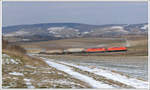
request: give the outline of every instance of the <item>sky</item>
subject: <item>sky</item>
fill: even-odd
[[[29,24],[48,23],[69,23],[67,22],[76,23],[80,23],[96,25],[111,24],[130,24],[143,23],[147,23],[148,21],[148,6],[146,2],[3,2],[3,8],[2,6],[3,12],[2,11],[3,19],[3,26],[9,26],[16,25]]]

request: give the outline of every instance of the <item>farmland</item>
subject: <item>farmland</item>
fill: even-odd
[[[25,2],[17,2],[13,3],[9,2],[3,2],[4,15],[2,29],[2,88],[5,89],[101,89],[105,88],[114,89],[149,89],[148,76],[148,41],[147,2],[138,2],[134,3],[124,2],[107,2],[102,2],[57,2],[36,2],[27,3]]]
[[[45,51],[52,50],[62,50],[70,48],[89,48],[106,47],[118,47],[123,46],[128,48],[128,51],[123,53],[122,52],[120,53],[104,53],[90,54],[93,55],[103,55],[107,56],[116,55],[129,55],[133,56],[137,55],[138,57],[138,55],[143,56],[147,56],[147,51],[148,47],[147,36],[125,36],[127,37],[111,38],[81,38],[69,39],[57,40],[45,41],[37,42],[21,43],[17,43],[20,45],[25,48],[36,48],[40,49],[39,52],[42,50],[47,50]],[[87,55],[85,54],[79,54],[82,55]]]
[[[147,65],[148,61],[147,52],[147,37],[142,35],[137,36],[130,36],[115,38],[79,38],[69,39],[55,40],[35,42],[23,42],[11,43],[11,45],[18,45],[26,49],[27,53],[25,54],[21,54],[16,51],[12,53],[12,50],[3,49],[3,88],[148,88],[147,78],[148,79]],[[115,52],[93,53],[86,53],[64,54],[38,54],[42,51],[62,50],[70,48],[80,48],[115,47],[119,47],[122,46],[127,47],[128,50],[124,52]],[[11,72],[10,70],[11,67]]]

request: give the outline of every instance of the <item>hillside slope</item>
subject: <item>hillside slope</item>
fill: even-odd
[[[13,26],[3,27],[3,35],[7,38],[12,39],[12,38],[17,41],[31,41],[48,40],[52,40],[68,38],[85,37],[118,37],[124,35],[130,35],[128,34],[136,35],[143,34],[147,35],[148,30],[148,26],[147,23],[137,24],[117,24],[99,25],[92,25],[76,23],[44,23],[42,24],[37,24],[25,25],[21,25]]]

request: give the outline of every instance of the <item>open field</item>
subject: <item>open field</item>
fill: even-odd
[[[89,54],[92,55],[107,55],[105,56],[114,55],[134,55],[138,56],[136,55],[144,56],[148,55],[148,41],[147,36],[125,36],[127,37],[111,38],[79,38],[71,39],[55,40],[48,41],[34,42],[18,43],[20,45],[25,48],[31,48],[35,49],[34,48],[39,50],[35,52],[40,52],[41,49],[42,50],[52,50],[59,49],[63,50],[69,48],[87,48],[104,47],[114,47],[123,46],[128,47],[128,51],[124,53],[111,53],[107,54],[109,53],[95,54]],[[31,53],[31,50],[30,51]]]
[[[66,66],[74,69],[75,71],[93,78],[98,81],[102,81],[104,83],[116,88],[118,87],[121,88],[137,88],[142,86],[144,88],[146,87],[147,77],[148,79],[147,72],[147,66],[148,68],[147,61],[147,57],[145,56],[141,56],[119,57],[114,57],[96,56],[83,56],[65,55],[53,55],[37,54],[33,54],[33,56],[38,57],[39,57],[44,60],[51,66],[61,70],[65,72],[67,72],[65,68]],[[142,85],[143,80],[145,82],[145,86],[144,84]],[[131,82],[130,80],[131,78]],[[135,78],[135,82],[134,80]],[[139,80],[141,81],[138,81]]]
[[[48,64],[38,57],[34,57],[27,55],[23,49],[19,46],[11,45],[5,41],[3,41],[3,45],[2,55],[2,87],[5,88],[91,88],[91,86],[84,82],[75,78],[74,78],[70,75],[66,73],[48,65]],[[19,47],[20,49],[20,50],[18,49]]]
[[[14,2],[3,2],[2,8],[4,9],[3,15],[2,34],[2,89],[86,89],[149,89],[148,74],[148,34],[149,24],[146,19],[148,18],[147,12],[148,6],[147,2],[121,2],[117,1],[113,2],[97,2],[64,2],[58,1],[60,2]]]
[[[55,68],[50,66],[41,59],[37,58],[34,58],[27,55],[24,55],[13,53],[9,51],[3,50],[3,57],[2,74],[2,78],[3,76],[2,83],[2,87],[5,88],[92,88],[88,84],[82,81],[72,77],[72,76],[62,71],[58,70]]]
[[[90,56],[92,55],[87,56],[83,56],[67,55],[42,55],[41,53],[41,55],[55,60],[68,62],[70,63],[75,62],[73,63],[83,64],[87,65],[86,64],[96,67],[98,67],[103,66],[108,68],[112,70],[121,72],[125,74],[128,74],[132,76],[137,76],[139,78],[143,78],[141,79],[147,80],[148,78],[147,73],[148,75],[148,56],[116,56],[118,57],[111,56],[105,57],[107,56]],[[134,70],[134,72],[131,71]],[[39,54],[38,56],[40,56]]]
[[[3,79],[3,88],[148,88],[148,82],[147,84],[148,74],[148,61],[147,52],[148,52],[147,48],[148,44],[146,36],[126,36],[128,37],[116,38],[78,38],[72,39],[54,40],[50,41],[32,42],[26,42],[10,43],[13,44],[19,45],[28,50],[26,54],[18,52],[16,48],[12,49],[12,48],[8,49],[6,46],[3,50],[3,63],[2,67]],[[71,48],[82,48],[105,47],[116,47],[118,46],[124,46],[128,48],[128,51],[124,52],[116,52],[94,53],[82,53],[53,55],[49,54],[37,54],[40,52],[46,50],[64,49]]]

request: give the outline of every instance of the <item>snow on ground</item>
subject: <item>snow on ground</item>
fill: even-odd
[[[24,76],[24,74],[19,72],[11,72],[8,74],[13,75],[20,76]]]
[[[49,82],[53,84],[68,85],[70,86],[71,85],[74,89],[73,85],[76,85],[76,83],[63,79],[59,79],[57,80],[44,80],[41,82],[45,82],[43,83],[48,82]],[[80,85],[79,83],[78,85]]]
[[[27,87],[31,89],[32,88],[36,88],[31,84],[30,80],[31,81],[30,79],[24,78],[25,84],[26,82]]]
[[[55,83],[58,83],[64,85],[76,84],[74,82],[70,82],[70,81],[63,79],[65,80],[56,80],[58,81],[54,80],[51,82]]]
[[[144,26],[140,28],[142,29],[147,29],[148,27],[148,25],[144,25]]]
[[[34,67],[30,65],[25,65],[25,67],[32,68],[32,69],[36,69],[38,67]]]
[[[2,63],[5,64],[17,64],[21,63],[21,61],[17,59],[14,59],[9,56],[5,54],[3,54],[2,57],[3,58],[2,61],[3,59]]]
[[[91,72],[95,74],[103,76],[113,80],[121,82],[128,85],[132,86],[136,88],[148,88],[148,82],[147,82],[140,80],[139,80],[135,78],[130,78],[116,73],[106,70],[95,68],[91,68],[93,69],[83,66],[81,66],[69,63],[63,62],[61,62],[61,63],[72,66],[85,71]]]
[[[7,89],[11,87],[9,86],[2,86],[3,89]]]
[[[11,62],[15,64],[20,64],[14,60],[15,59],[10,59]]]
[[[17,32],[13,32],[9,33],[3,35],[5,36],[9,36],[7,37],[12,36],[18,36],[25,35],[29,34],[29,32],[23,31],[15,31]]]
[[[113,26],[110,28],[115,29],[123,29],[123,27],[121,26]]]
[[[105,84],[101,82],[97,81],[92,78],[77,72],[73,71],[72,68],[69,67],[64,65],[53,62],[52,63],[52,59],[48,59],[41,57],[48,65],[53,67],[61,71],[63,71],[68,74],[75,78],[87,83],[93,87],[94,88],[113,88],[113,87],[107,84]]]

